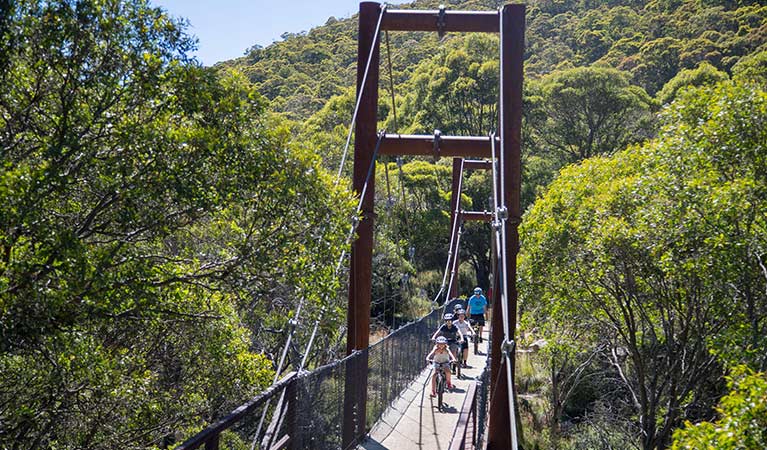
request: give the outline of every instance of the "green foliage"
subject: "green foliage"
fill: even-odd
[[[496,56],[498,52],[498,38],[481,35],[469,35],[465,39],[452,41],[436,55],[417,66],[410,81],[403,88],[407,94],[400,109],[407,133],[430,133],[435,129],[440,129],[443,133],[451,135],[486,135],[496,127],[498,87],[499,83],[499,66]]]
[[[684,88],[693,86],[697,87],[705,85],[714,85],[720,82],[728,79],[727,74],[720,71],[707,62],[703,62],[700,66],[693,70],[686,69],[681,71],[673,78],[658,92],[657,96],[659,103],[664,104],[670,103],[676,98],[679,91]]]
[[[200,67],[184,55],[194,46],[180,25],[143,1],[27,1],[3,4],[0,40],[0,165],[0,423],[0,448],[115,448],[165,445],[222,415],[269,384],[275,371],[269,357],[285,338],[263,332],[264,328],[280,329],[296,308],[295,297],[307,297],[307,314],[318,315],[325,295],[335,293],[334,263],[342,250],[353,199],[333,182],[314,153],[289,142],[285,123],[267,112],[265,99],[238,72]],[[323,338],[336,331],[323,329]]]
[[[745,362],[760,368],[765,364],[763,350],[767,299],[764,295],[767,282],[760,267],[765,246],[765,160],[762,148],[767,139],[763,123],[767,117],[767,94],[746,85],[723,83],[715,89],[687,91],[664,116],[664,127],[657,141],[621,152],[610,158],[594,158],[564,170],[545,195],[528,213],[521,228],[520,289],[524,310],[550,339],[576,347],[603,348],[603,357],[630,394],[632,407],[639,418],[644,449],[666,444],[680,419],[712,406],[702,401],[717,391],[716,382],[720,373],[712,352],[722,361]],[[582,330],[574,340],[560,330]]]
[[[732,392],[722,398],[718,410],[720,417],[716,422],[704,422],[696,424],[686,422],[685,427],[674,432],[673,450],[689,449],[752,449],[765,448],[767,444],[767,378],[764,373],[756,373],[744,366],[736,366],[728,378],[728,386]]]
[[[753,54],[746,57],[733,66],[733,79],[738,80],[757,83],[761,85],[763,89],[767,84],[767,49],[758,53]]]
[[[528,96],[530,108],[535,111],[528,112],[528,124],[532,129],[532,138],[539,152],[555,156],[556,161],[575,162],[597,155],[609,153],[622,149],[629,144],[639,142],[649,137],[652,129],[651,100],[643,90],[629,84],[627,75],[615,69],[590,67],[571,69],[553,73],[531,83]]]

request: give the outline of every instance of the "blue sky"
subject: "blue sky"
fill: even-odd
[[[266,46],[280,39],[280,35],[287,32],[307,31],[314,27],[323,25],[329,17],[347,18],[359,11],[359,0],[235,0],[151,0],[152,4],[166,9],[172,16],[186,18],[192,23],[187,32],[198,37],[198,51],[194,54],[205,65],[212,65],[217,62],[242,56],[246,50],[255,44]]]

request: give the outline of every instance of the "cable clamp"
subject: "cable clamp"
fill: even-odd
[[[446,12],[445,5],[439,5],[439,12],[437,20],[437,26],[438,36],[440,40],[444,37],[446,24],[445,15]]]
[[[492,227],[494,231],[498,231],[501,230],[502,224],[503,223],[499,220],[497,220],[492,222]]]
[[[508,211],[506,207],[507,206],[501,206],[497,208],[497,212],[499,219],[504,220],[508,219]]]
[[[288,325],[292,328],[294,329],[298,324],[298,322],[296,319],[292,318],[288,320]]]
[[[514,340],[504,340],[501,345],[501,351],[505,356],[509,356],[513,354],[516,345]]]

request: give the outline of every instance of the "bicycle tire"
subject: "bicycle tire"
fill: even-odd
[[[438,405],[438,409],[440,412],[443,411],[443,394],[445,390],[445,386],[446,380],[444,374],[440,375],[442,376],[438,376],[437,383]]]

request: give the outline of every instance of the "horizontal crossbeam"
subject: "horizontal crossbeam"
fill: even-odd
[[[494,217],[493,213],[486,211],[478,212],[480,211],[461,211],[461,218],[465,221],[492,221]]]
[[[381,25],[381,30],[402,31],[432,31],[455,32],[499,32],[500,28],[499,15],[498,11],[445,11],[441,17],[440,10],[386,10]]]
[[[471,169],[488,170],[492,170],[492,162],[483,160],[464,160],[463,165],[464,169]]]
[[[490,137],[440,136],[436,145],[434,135],[411,135],[387,134],[382,142],[379,151],[379,155],[401,155],[447,157],[460,157],[491,158]],[[496,144],[501,141],[496,137]]]

